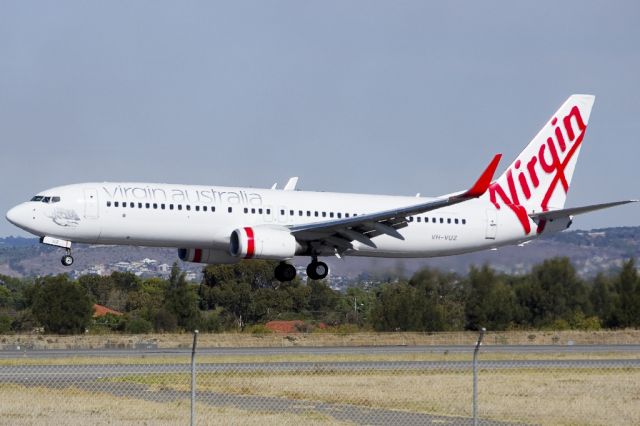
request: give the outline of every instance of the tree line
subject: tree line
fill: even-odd
[[[142,279],[131,273],[114,272],[109,276],[85,275],[73,281],[66,275],[49,276],[30,279],[19,279],[0,275],[0,334],[38,331],[61,334],[124,332],[129,333],[172,332],[197,329],[207,332],[238,331],[265,332],[264,324],[271,320],[303,320],[300,331],[323,329],[338,331],[374,330],[379,331],[446,331],[473,330],[483,327],[492,330],[523,329],[590,329],[640,327],[640,279],[633,259],[624,262],[619,271],[589,279],[580,278],[568,258],[553,258],[535,266],[527,275],[502,274],[488,266],[474,267],[464,276],[432,269],[420,270],[407,279],[395,279],[373,285],[364,282],[341,292],[331,289],[326,281],[303,281],[298,278],[284,284],[273,278],[274,262],[250,261],[232,265],[206,266],[200,284],[188,284],[183,273],[175,264],[168,279],[156,278]],[[93,303],[106,306],[124,314],[93,318]]]

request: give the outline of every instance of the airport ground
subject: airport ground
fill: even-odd
[[[311,424],[340,423],[399,424],[418,423],[465,424],[470,421],[472,390],[471,363],[475,333],[395,333],[388,335],[292,335],[286,336],[200,335],[197,356],[198,424],[269,424],[298,423]],[[34,343],[20,336],[20,350],[6,336],[0,354],[0,424],[87,424],[185,424],[189,415],[189,371],[191,334],[180,335],[130,336],[34,336]],[[479,395],[481,417],[494,423],[577,424],[640,424],[640,341],[636,330],[613,332],[517,332],[488,334],[480,352]]]

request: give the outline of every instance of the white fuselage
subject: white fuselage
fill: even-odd
[[[267,225],[285,226],[326,221],[416,204],[429,199],[412,197],[204,186],[142,183],[85,183],[58,187],[41,192],[38,196],[55,198],[56,202],[28,201],[17,206],[6,215],[11,222],[35,235],[82,243],[211,249],[228,253],[231,231],[240,227]],[[390,257],[430,257],[457,254],[525,241],[537,237],[536,233],[525,234],[521,223],[508,208],[497,209],[485,196],[462,203],[410,217],[408,226],[399,229],[402,239],[386,235],[375,236],[375,248],[354,241],[354,248],[344,253],[348,255]],[[546,228],[545,233],[558,231],[567,227],[565,223],[560,226]],[[537,228],[532,221],[532,230]]]

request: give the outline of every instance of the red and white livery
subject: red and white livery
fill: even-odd
[[[595,97],[591,95],[571,95],[500,177],[492,179],[502,155],[496,155],[470,189],[432,198],[296,191],[297,178],[292,178],[283,190],[223,187],[140,183],[82,183],[48,189],[10,210],[6,216],[11,223],[41,238],[41,242],[65,248],[62,264],[72,265],[71,242],[101,244],[176,247],[181,260],[208,264],[235,263],[242,259],[268,259],[280,261],[275,271],[275,277],[282,281],[292,280],[297,273],[290,261],[296,256],[309,256],[312,260],[307,269],[310,279],[326,278],[328,267],[317,258],[324,256],[432,257],[457,254],[525,242],[544,234],[559,232],[569,227],[574,215],[637,201],[627,200],[565,209],[565,202],[587,127]]]

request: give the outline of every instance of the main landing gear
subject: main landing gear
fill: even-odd
[[[308,265],[306,270],[308,278],[314,280],[319,280],[323,279],[328,275],[329,269],[326,263],[318,261],[314,256],[312,262]],[[281,262],[275,269],[275,277],[278,281],[283,282],[292,281],[295,277],[297,272],[294,266],[285,262]]]

